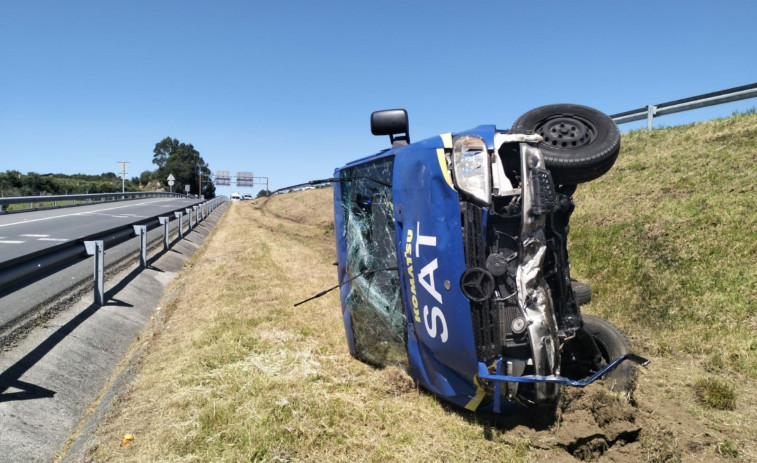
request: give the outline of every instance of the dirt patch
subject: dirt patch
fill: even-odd
[[[394,395],[401,395],[417,391],[417,388],[412,378],[402,369],[395,367],[385,367],[382,372],[387,386],[387,392]]]
[[[637,410],[627,397],[609,391],[601,385],[591,385],[584,389],[567,389],[563,395],[559,408],[558,422],[553,429],[553,437],[557,447],[564,450],[578,460],[585,461],[596,461],[608,453],[621,453],[629,447],[637,448],[642,429]]]
[[[608,391],[601,383],[595,383],[583,389],[566,389],[556,410],[553,424],[545,429],[538,430],[525,424],[514,427],[509,432],[528,437],[538,461],[563,462],[577,462],[581,461],[630,463],[635,462],[734,461],[734,455],[722,447],[729,440],[716,431],[704,425],[677,403],[661,397],[646,397],[643,404],[637,404],[633,398]]]

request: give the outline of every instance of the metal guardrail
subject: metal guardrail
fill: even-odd
[[[146,232],[163,225],[164,229],[163,240],[164,250],[169,248],[169,222],[174,219],[178,221],[179,240],[184,237],[184,218],[186,214],[188,231],[195,227],[228,198],[222,196],[188,207],[183,206],[171,211],[167,211],[168,215],[158,215],[66,242],[26,255],[0,262],[0,296],[7,289],[34,279],[49,275],[86,259],[90,256],[95,255],[94,277],[95,281],[95,304],[103,305],[104,299],[104,280],[103,249],[115,246],[136,236],[140,236],[140,263],[142,267],[147,267],[146,251],[147,245]]]
[[[647,129],[651,131],[653,118],[669,114],[736,101],[757,97],[757,83],[756,83],[705,94],[644,107],[616,114],[610,116],[618,125],[629,122],[640,120],[647,119]]]
[[[73,201],[73,204],[66,205],[66,207],[77,205],[91,204],[96,201],[103,202],[109,200],[120,200],[157,197],[186,197],[185,194],[162,192],[121,192],[117,193],[100,193],[73,195],[46,195],[34,196],[12,197],[4,197],[0,198],[0,213],[6,212],[6,206],[14,204],[29,204],[29,208],[22,211],[34,210],[33,204],[53,203],[53,207],[59,207],[57,203]],[[84,204],[78,204],[79,201],[84,201]]]

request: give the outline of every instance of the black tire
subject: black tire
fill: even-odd
[[[590,285],[576,280],[571,280],[571,287],[579,307],[590,303],[592,298],[592,291]]]
[[[620,147],[620,134],[617,126],[611,118],[598,110],[584,106],[572,104],[554,104],[536,108],[522,115],[512,126],[512,133],[538,133],[545,139],[540,145],[547,167],[551,172],[555,183],[565,185],[587,182],[595,179],[608,172],[616,160]]]
[[[621,331],[607,320],[591,315],[582,315],[584,326],[566,346],[563,358],[563,367],[565,376],[577,379],[583,379],[619,357],[632,351],[631,343]],[[636,370],[633,362],[626,360],[603,378],[607,388],[614,391],[625,392],[631,392],[635,387]]]

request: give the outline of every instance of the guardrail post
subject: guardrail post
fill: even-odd
[[[163,217],[158,217],[159,223],[164,226],[163,227],[164,231],[163,242],[163,248],[166,252],[169,248],[169,238],[168,225],[170,218],[169,216],[161,216]]]
[[[652,130],[653,122],[653,118],[656,114],[657,106],[652,105],[648,105],[647,108],[647,129],[651,131]]]
[[[147,227],[144,225],[133,225],[134,233],[140,237],[140,268],[147,268]]]
[[[190,208],[186,208],[185,211],[187,215],[188,219],[187,221],[188,223],[188,232],[191,232],[192,230],[192,209]]]
[[[179,238],[183,239],[184,235],[183,226],[183,212],[177,211],[179,212],[174,212],[175,216],[178,220],[178,224]]]
[[[97,240],[95,241],[84,241],[86,251],[88,255],[94,256],[94,303],[101,306],[104,304],[104,240]]]
[[[199,225],[199,209],[197,205],[193,205],[192,208],[195,214],[195,227]]]

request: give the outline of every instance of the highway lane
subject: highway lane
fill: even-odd
[[[149,217],[166,214],[170,211],[199,204],[200,200],[192,198],[149,198],[105,203],[65,208],[0,215],[0,263],[70,241],[80,239],[98,232],[136,222]]]

